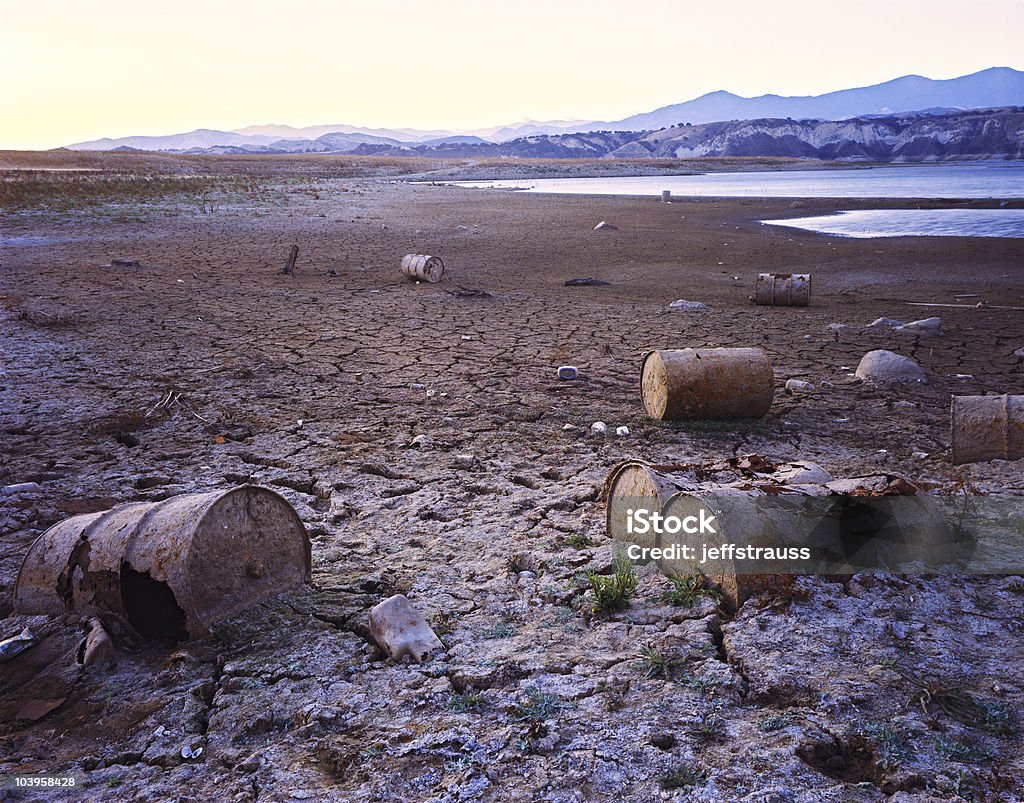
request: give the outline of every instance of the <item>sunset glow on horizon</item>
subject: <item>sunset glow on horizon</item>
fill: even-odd
[[[43,149],[101,137],[177,133],[199,128],[231,130],[255,124],[317,125],[334,123],[376,127],[468,130],[529,120],[613,120],[722,89],[746,96],[763,94],[806,95],[877,83],[910,73],[945,79],[996,66],[1024,69],[1024,4],[1021,0],[856,2],[843,5],[797,0],[773,3],[730,1],[696,5],[664,0],[635,4],[525,0],[511,6],[468,0],[411,3],[394,0],[366,3],[297,0],[293,3],[124,0],[0,0],[0,148]]]

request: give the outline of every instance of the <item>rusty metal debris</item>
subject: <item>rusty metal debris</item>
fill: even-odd
[[[213,624],[310,579],[311,567],[310,543],[303,524],[290,504],[274,491],[253,486],[244,486],[225,491],[174,497],[159,502],[125,504],[103,512],[72,517],[49,529],[33,543],[21,566],[14,591],[15,610],[20,613],[57,615],[69,610],[111,614],[142,638],[178,641],[207,634]]]

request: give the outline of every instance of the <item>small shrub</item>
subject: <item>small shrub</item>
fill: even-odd
[[[788,714],[781,714],[779,715],[774,715],[763,718],[759,721],[757,726],[759,731],[766,733],[781,730],[793,724],[794,718]]]
[[[478,693],[471,690],[461,694],[456,693],[451,696],[450,703],[451,709],[457,713],[465,713],[479,711],[483,703],[483,697]]]
[[[703,785],[706,780],[706,773],[694,764],[688,762],[679,765],[661,777],[659,783],[663,789],[683,789]]]
[[[671,589],[664,593],[663,597],[665,601],[674,606],[681,606],[692,608],[704,597],[712,599],[716,602],[720,601],[721,595],[719,591],[707,587],[704,577],[697,572],[686,577],[673,579],[673,585]]]
[[[561,698],[556,695],[544,692],[533,685],[524,689],[525,701],[518,704],[512,714],[513,719],[518,722],[537,723],[554,717],[565,705]]]
[[[595,612],[603,614],[610,614],[627,606],[629,600],[635,593],[638,582],[633,566],[625,556],[621,555],[615,559],[612,575],[601,575],[594,572],[588,572],[587,577],[595,598],[594,607]]]
[[[680,663],[679,659],[666,656],[663,652],[655,648],[649,647],[643,649],[640,653],[637,667],[646,677],[651,679],[660,677],[666,680],[672,679],[675,670]]]

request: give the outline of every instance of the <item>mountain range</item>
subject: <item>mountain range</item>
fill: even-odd
[[[353,153],[380,152],[422,154],[440,150],[453,154],[458,150],[534,138],[600,132],[648,132],[680,125],[766,120],[827,121],[897,117],[913,112],[937,117],[968,109],[1024,106],[1024,72],[1005,67],[996,67],[956,78],[939,80],[910,75],[879,84],[810,96],[765,95],[747,98],[723,91],[708,93],[695,99],[612,121],[555,121],[519,123],[502,127],[459,132],[433,130],[370,128],[339,124],[297,128],[285,125],[258,125],[232,131],[205,129],[164,136],[134,136],[75,143],[69,148],[81,150],[108,150],[123,149],[157,151],[257,153]],[[612,148],[595,148],[610,154],[640,137],[618,137]]]

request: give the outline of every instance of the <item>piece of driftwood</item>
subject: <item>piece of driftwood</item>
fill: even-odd
[[[287,275],[293,275],[295,265],[299,252],[299,247],[296,245],[292,245],[287,259],[285,265],[281,271],[282,274]]]

